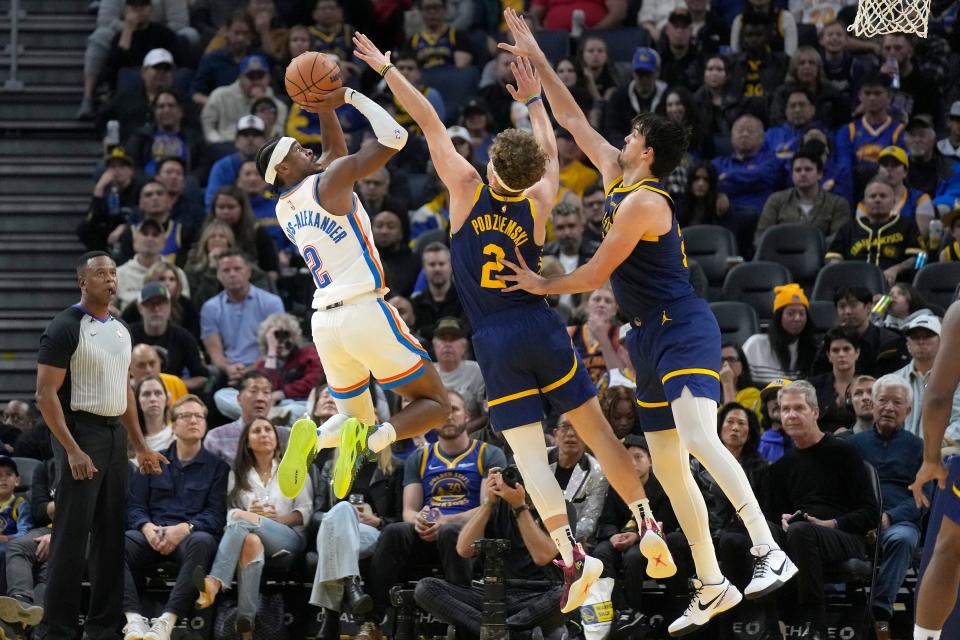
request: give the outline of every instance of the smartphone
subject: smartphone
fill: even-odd
[[[796,522],[805,521],[805,515],[802,510],[798,510],[788,518],[787,523],[788,525]]]

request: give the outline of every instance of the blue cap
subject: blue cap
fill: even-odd
[[[651,48],[643,47],[638,47],[635,52],[633,58],[633,67],[634,71],[656,72],[659,66],[660,61],[658,53]]]
[[[268,73],[270,69],[268,60],[263,54],[251,54],[246,56],[240,61],[239,68],[239,73],[242,75],[255,71],[260,71]]]
[[[0,467],[7,467],[11,469],[15,474],[19,476],[18,467],[16,463],[11,457],[4,455],[0,455]]]

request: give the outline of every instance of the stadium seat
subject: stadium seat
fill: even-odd
[[[16,463],[20,479],[19,485],[14,492],[20,494],[25,494],[30,490],[34,473],[37,467],[44,463],[40,461],[32,458],[18,457],[13,457],[12,460]]]
[[[768,322],[773,316],[774,288],[794,281],[790,272],[785,266],[774,262],[754,261],[737,265],[731,269],[724,280],[721,298],[727,301],[740,301],[751,305],[756,311],[761,321]]]
[[[570,36],[569,32],[562,30],[541,30],[535,32],[535,38],[540,47],[543,51],[550,62],[555,65],[561,59],[570,55]]]
[[[838,317],[835,304],[831,301],[815,300],[811,300],[808,313],[808,317],[813,326],[818,333],[824,333],[836,325],[838,321]]]
[[[759,242],[754,260],[770,261],[782,264],[790,270],[796,282],[809,291],[824,263],[825,241],[822,233],[816,226],[805,224],[790,223],[776,225],[766,230]]]
[[[412,250],[419,257],[421,257],[424,249],[430,244],[434,242],[440,242],[449,246],[449,232],[445,229],[434,229],[423,233],[414,240]]]
[[[954,294],[960,282],[960,262],[941,262],[926,265],[917,272],[913,281],[913,285],[922,295],[927,302],[935,304],[946,309],[954,299]]]
[[[728,270],[728,258],[737,255],[736,241],[733,233],[724,227],[712,225],[693,225],[682,230],[686,256],[691,260],[695,260],[703,270],[708,282],[707,299],[711,301],[720,299],[719,294]]]
[[[436,89],[442,96],[447,112],[447,124],[453,123],[459,118],[461,106],[466,99],[475,94],[479,81],[479,70],[473,66],[460,68],[444,65],[425,69],[422,72],[422,80],[424,85]]]
[[[873,294],[883,293],[886,289],[886,282],[882,271],[875,265],[861,261],[845,261],[827,264],[818,274],[814,285],[811,299],[832,302],[835,289],[846,286],[860,286],[865,287]]]
[[[716,318],[720,329],[722,343],[731,342],[741,346],[750,336],[760,332],[760,324],[758,314],[752,306],[743,302],[729,301],[710,302],[710,307]]]
[[[635,51],[639,47],[650,47],[649,36],[645,29],[637,27],[590,31],[584,32],[580,42],[592,37],[602,39],[607,45],[609,59],[617,62],[631,62]]]

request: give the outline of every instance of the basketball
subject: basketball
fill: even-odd
[[[312,103],[312,96],[322,95],[340,87],[342,83],[341,73],[338,65],[334,59],[322,53],[309,51],[294,58],[287,67],[285,74],[285,88],[291,100],[302,105]]]

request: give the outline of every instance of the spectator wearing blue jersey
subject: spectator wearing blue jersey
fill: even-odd
[[[794,85],[788,90],[784,108],[786,121],[782,125],[768,129],[764,136],[766,146],[771,149],[782,162],[786,172],[791,171],[793,155],[800,149],[804,133],[813,125],[816,111],[813,95],[808,88]]]
[[[813,127],[804,134],[802,141],[802,149],[821,158],[823,166],[823,174],[820,185],[824,190],[839,196],[852,205],[852,192],[853,186],[850,166],[840,161],[833,146],[833,136],[824,128]]]
[[[15,491],[21,482],[16,462],[10,457],[3,455],[0,459],[0,521],[3,525],[0,529],[0,559],[4,558],[8,543],[26,534],[33,526],[30,508],[26,495],[16,495]]]

